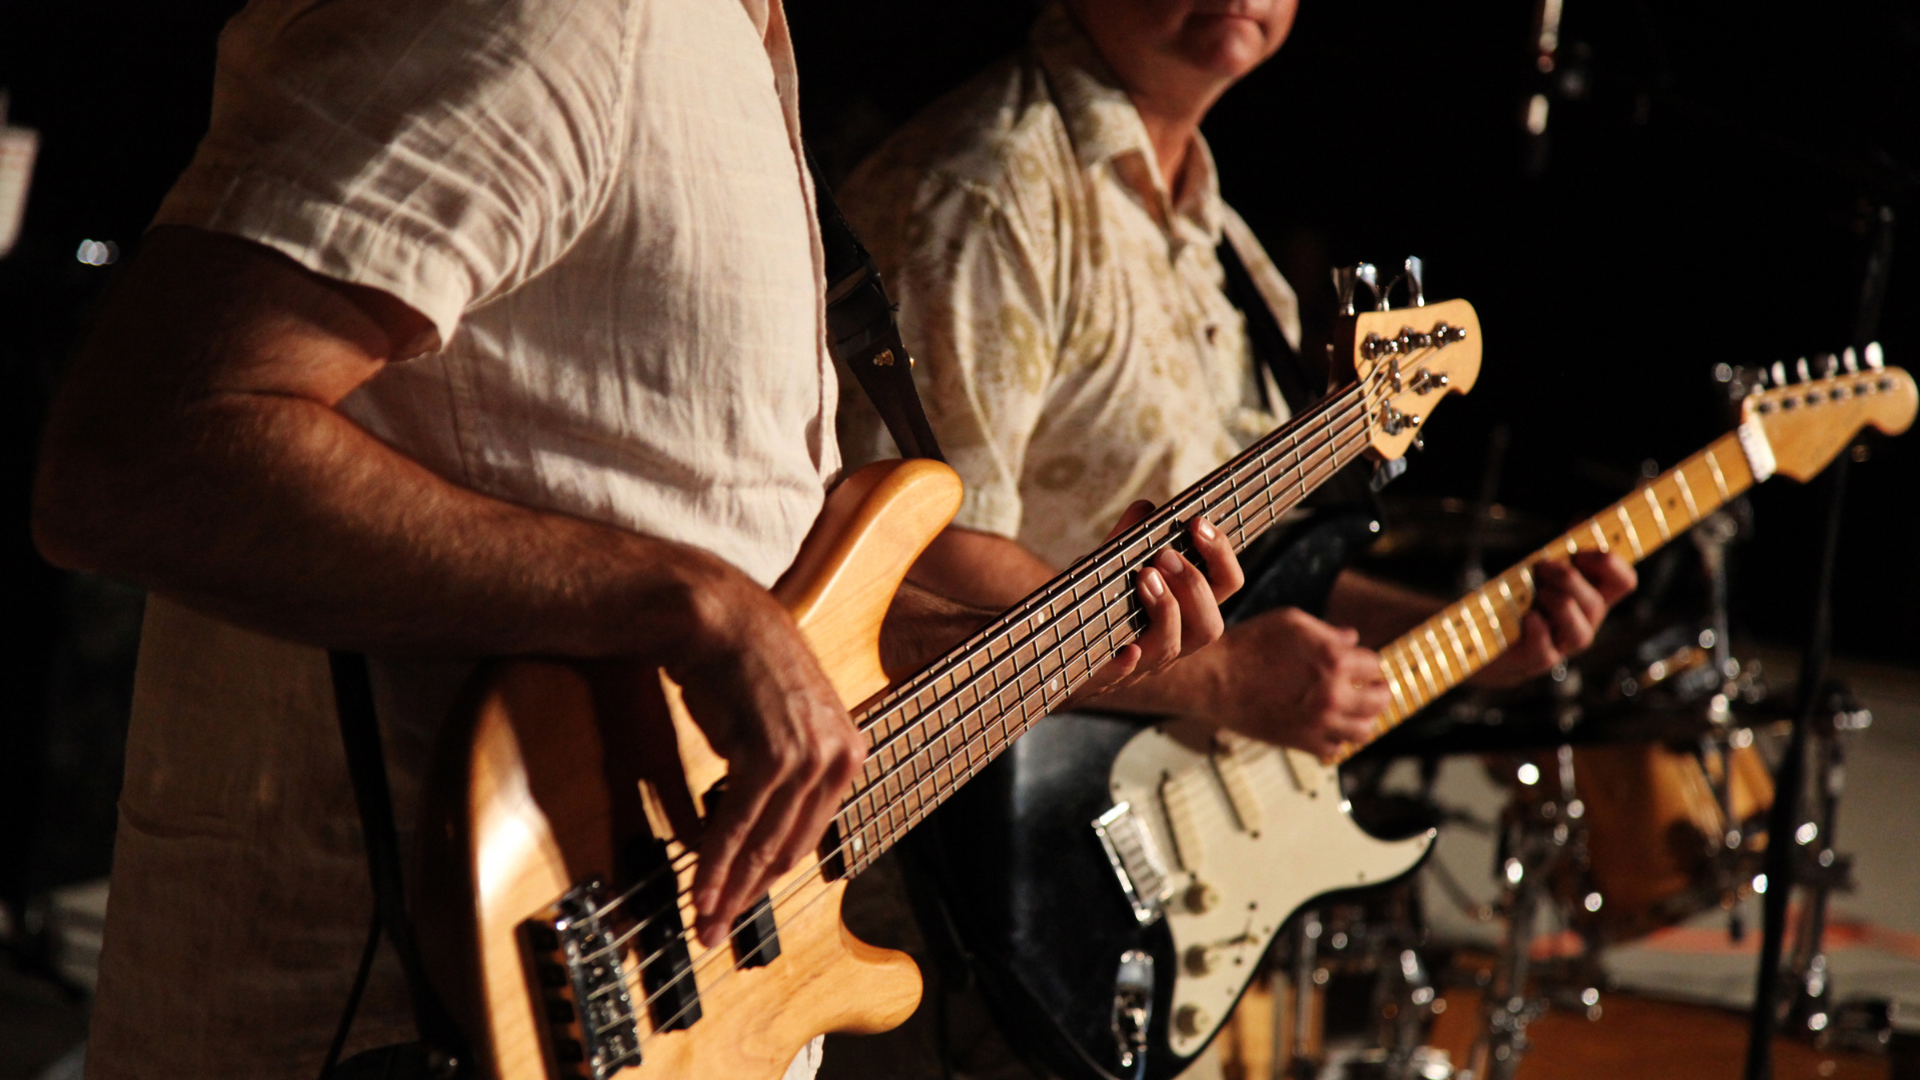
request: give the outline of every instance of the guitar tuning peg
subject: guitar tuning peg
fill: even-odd
[[[1859,368],[1857,355],[1854,349],[1850,346],[1843,350],[1839,357],[1843,368],[1849,374],[1857,372]]]
[[[1807,357],[1802,356],[1797,360],[1795,369],[1798,381],[1803,382],[1810,381],[1812,377]]]
[[[1358,286],[1364,283],[1377,303],[1380,298],[1376,269],[1372,264],[1363,262],[1349,267],[1336,267],[1333,271],[1333,278],[1336,294],[1337,310],[1340,315],[1354,315],[1356,311],[1356,295]]]
[[[1864,359],[1868,368],[1875,371],[1883,370],[1885,366],[1884,352],[1878,341],[1867,344],[1864,351]]]
[[[1775,387],[1784,387],[1788,381],[1786,368],[1783,362],[1777,361],[1772,364],[1770,369],[1771,385]]]
[[[1407,283],[1409,307],[1425,307],[1423,276],[1424,278],[1424,262],[1420,257],[1409,255],[1404,262],[1403,276]]]
[[[1838,366],[1836,358],[1832,353],[1823,353],[1815,355],[1813,367],[1820,373],[1820,378],[1831,378],[1838,372]]]

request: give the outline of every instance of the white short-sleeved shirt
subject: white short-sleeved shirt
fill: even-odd
[[[1226,296],[1217,246],[1228,237],[1290,340],[1299,343],[1296,296],[1241,220],[1221,199],[1209,150],[1197,140],[1176,186],[1165,182],[1138,111],[1069,14],[1056,4],[1038,17],[1028,47],[931,106],[888,140],[848,181],[839,199],[886,275],[930,420],[967,490],[954,524],[1010,537],[1061,568],[1094,548],[1133,500],[1166,501],[1287,418],[1286,403],[1253,361],[1243,317]],[[842,439],[850,460],[891,456],[892,446],[871,407],[851,393],[843,402]]]
[[[799,138],[791,47],[779,0],[254,0],[221,36],[211,130],[157,218],[263,242],[324,276],[383,289],[428,316],[445,348],[390,366],[342,405],[373,433],[451,481],[529,507],[568,513],[706,548],[768,584],[791,562],[840,463],[832,435],[836,391],[824,343],[820,250]],[[252,634],[155,597],[143,639],[100,986],[87,1065],[93,1078],[313,1077],[343,1005],[372,902],[322,651]],[[403,833],[407,830],[430,742],[470,664],[376,661],[374,675]],[[413,1037],[395,964],[382,958],[349,1049]]]

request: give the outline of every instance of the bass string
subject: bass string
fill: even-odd
[[[1078,579],[1099,578],[1117,561],[1128,563],[1128,572],[1135,568],[1130,564],[1144,561],[1144,553],[1132,553],[1132,548],[1143,542],[1152,545],[1152,533],[1198,505],[1203,513],[1217,508],[1220,500],[1206,507],[1210,491],[1226,485],[1231,495],[1250,485],[1246,473],[1258,472],[1264,480],[1257,488],[1266,502],[1252,511],[1269,510],[1275,501],[1273,482],[1264,478],[1283,462],[1279,459],[1291,454],[1298,462],[1303,444],[1319,438],[1330,444],[1346,434],[1357,407],[1362,422],[1370,417],[1374,406],[1394,391],[1385,388],[1384,376],[1374,375],[1327,400],[1320,431],[1299,431],[1269,447],[1248,461],[1230,462],[1214,476],[1200,482],[1203,490],[1193,498],[1170,506],[1135,527],[1135,536],[1118,538],[1113,551],[1088,570],[1074,575]],[[1042,594],[1022,603],[1019,609],[1001,617],[1002,627],[981,632],[990,636],[962,647],[962,655],[943,665],[940,671],[929,671],[890,693],[870,711],[861,730],[871,730],[957,666],[983,651],[1014,652],[1027,641],[1050,628],[1058,617],[1034,625],[1030,610],[1059,603],[1058,593],[1069,586],[1061,582]],[[930,704],[922,713],[931,713],[979,678],[978,671],[942,698]],[[877,753],[911,728],[910,724],[888,735],[886,741],[869,748]],[[1427,362],[1427,353],[1409,363],[1404,372],[1418,372]],[[877,785],[878,779],[855,789],[849,803]],[[1101,578],[1099,592],[1115,584],[1116,576]],[[1031,626],[1032,630],[1015,641],[1010,635]],[[1250,508],[1237,506],[1233,514],[1244,517]],[[1296,472],[1309,472],[1307,465],[1295,465]],[[1101,610],[1102,614],[1116,601],[1107,601]],[[1336,415],[1341,428],[1332,428]]]
[[[998,679],[979,699],[988,702],[1001,694],[1007,684],[1016,682],[1045,658],[1051,658],[1070,638],[1063,634],[1057,642],[1009,677],[1003,676],[1004,660],[987,665],[956,682],[952,689],[938,695],[921,713],[919,718],[908,722],[869,749],[870,757],[880,754],[913,734],[923,734],[927,725],[939,723],[943,730],[952,726],[952,721],[943,721],[940,714],[966,691],[974,690],[980,681]],[[922,739],[889,768],[854,790],[843,804],[842,815],[857,808],[856,803],[897,775],[938,739],[939,735]],[[881,724],[926,692],[926,684],[949,676],[949,670],[923,675],[920,686],[911,684],[876,707],[866,730]],[[1116,607],[1128,606],[1132,598],[1130,589],[1105,602],[1082,625],[1110,616]],[[1317,473],[1330,460],[1337,459],[1341,450],[1352,448],[1351,442],[1334,445],[1322,456],[1316,456],[1308,468]],[[1003,653],[1012,653],[1049,627],[1044,625],[1003,648]],[[1352,425],[1344,420],[1341,427],[1325,433],[1329,444],[1352,433]],[[924,783],[924,774],[915,777],[915,784]],[[1021,618],[1015,625],[1029,624],[1032,620]],[[1110,588],[1113,582],[1109,580],[1103,588]],[[1118,551],[1110,559],[1124,555]],[[1085,600],[1075,603],[1076,610]],[[1096,661],[1089,661],[1089,671]]]
[[[985,700],[990,701],[1004,693],[1009,686],[1021,692],[1021,697],[1016,699],[1016,709],[1024,709],[1036,695],[1044,700],[1048,692],[1046,683],[1031,689],[1022,688],[1020,684],[1025,671],[1009,680]],[[977,769],[972,763],[971,751],[974,743],[981,739],[991,739],[994,734],[994,726],[987,725],[976,735],[968,737],[960,748],[968,752],[969,762],[965,769],[965,776],[970,777]],[[944,737],[944,734],[926,741],[922,747],[895,765],[888,775],[894,775],[909,764],[913,764],[917,768],[916,759],[928,756],[927,751],[935,745],[936,741]],[[1103,631],[1109,637],[1124,634],[1132,629],[1124,620]],[[906,802],[908,796],[904,792],[900,795],[892,798],[879,809],[890,811]],[[867,844],[867,849],[870,854],[876,854],[894,839],[902,829],[897,829],[894,835],[882,838],[877,847]],[[907,828],[924,814],[924,808],[929,804],[924,800],[920,803],[921,809],[909,809]],[[847,851],[854,837],[851,836],[838,847],[832,850],[829,855],[839,855]],[[915,791],[925,783],[931,772],[936,771],[941,766],[934,766],[932,771],[919,773],[915,785]],[[940,782],[936,775],[936,797],[931,801],[936,803],[952,790],[950,785],[945,791],[938,787]],[[869,818],[854,835],[872,828],[877,822],[877,814],[875,818]],[[1004,729],[1004,721],[1000,721],[1001,733],[1004,737],[998,746],[1002,746],[1018,735],[1008,736]],[[1040,664],[1047,654],[1042,654],[1025,666],[1025,670],[1030,670]],[[949,729],[956,726],[966,718],[946,724]],[[1003,716],[1016,711],[1014,709],[1003,710]],[[950,751],[947,756],[950,762],[956,755]],[[1065,642],[1056,645],[1050,652],[1059,649]],[[1070,691],[1059,696],[1069,696]],[[978,707],[971,711],[978,712]]]

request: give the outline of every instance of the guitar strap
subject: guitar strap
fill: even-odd
[[[810,150],[805,157],[813,179],[824,254],[829,350],[836,361],[847,366],[878,411],[903,457],[944,460],[913,383],[911,358],[900,337],[893,306],[885,292],[877,266],[841,212]]]
[[[427,977],[406,906],[397,828],[366,656],[337,650],[329,652],[330,673],[349,771],[361,822],[376,907],[353,986],[321,1073],[321,1080],[453,1080],[474,1075],[473,1059],[451,1014]],[[943,460],[912,379],[912,361],[903,343],[876,264],[841,212],[810,151],[805,158],[814,183],[824,259],[829,350],[835,360],[847,366],[875,406],[904,456]],[[383,932],[395,949],[408,985],[419,1041],[376,1048],[340,1061]]]
[[[1323,484],[1302,502],[1301,508],[1312,512],[1305,520],[1275,527],[1251,542],[1240,557],[1246,572],[1246,586],[1222,607],[1229,625],[1278,607],[1296,607],[1318,616],[1324,613],[1333,582],[1347,560],[1371,543],[1377,534],[1380,511],[1376,487],[1363,464],[1357,461]],[[1330,381],[1330,372],[1312,370],[1286,338],[1277,319],[1229,237],[1223,239],[1216,250],[1225,274],[1224,293],[1245,318],[1247,337],[1257,365],[1269,372],[1295,416],[1321,399]]]

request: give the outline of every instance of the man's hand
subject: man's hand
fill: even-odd
[[[1375,720],[1391,701],[1377,654],[1358,645],[1358,632],[1329,624],[1295,608],[1285,608],[1263,613],[1236,626],[1227,633],[1214,664],[1219,672],[1211,719],[1252,738],[1307,751],[1325,761],[1343,745],[1371,738]]]
[[[1162,550],[1138,575],[1136,593],[1151,623],[1143,637],[1119,650],[1070,700],[1075,703],[1128,687],[1220,639],[1225,625],[1218,606],[1244,584],[1244,574],[1230,543],[1210,522],[1198,517],[1189,525],[1190,536],[1206,567],[1204,573],[1171,549]],[[1110,532],[1108,539],[1135,525],[1154,510],[1153,503],[1142,500],[1132,504]]]
[[[1209,522],[1199,517],[1188,525],[1192,541],[1205,566],[1204,572],[1173,551],[1163,551],[1136,576],[1136,594],[1151,621],[1147,634],[1121,649],[1074,694],[1067,707],[1116,691],[1124,694],[1174,663],[1219,639],[1224,624],[1218,605],[1242,586],[1245,578],[1229,540]],[[913,583],[955,603],[983,611],[1000,612],[1050,582],[1059,572],[1011,538],[960,527],[949,527],[936,538],[912,569]],[[937,657],[924,632],[909,646],[887,650],[889,672],[900,673],[897,657]],[[1153,504],[1144,500],[1132,504],[1109,533],[1109,539],[1141,521],[1154,510]],[[935,636],[946,633],[957,643],[966,620],[943,616]],[[889,616],[897,638],[910,629],[905,618]],[[1126,708],[1126,703],[1102,700],[1103,705]]]
[[[729,764],[727,796],[705,822],[692,896],[699,915],[695,931],[709,948],[722,942],[736,916],[819,842],[865,757],[865,741],[786,612],[767,593],[741,578],[736,589],[712,589],[702,632],[685,659],[667,668],[682,688],[689,712]]]
[[[1516,685],[1551,670],[1555,665],[1587,648],[1611,607],[1638,586],[1635,570],[1616,554],[1590,551],[1575,554],[1570,561],[1552,560],[1534,564],[1535,600],[1523,622],[1521,639],[1471,680],[1476,685],[1497,688]]]

